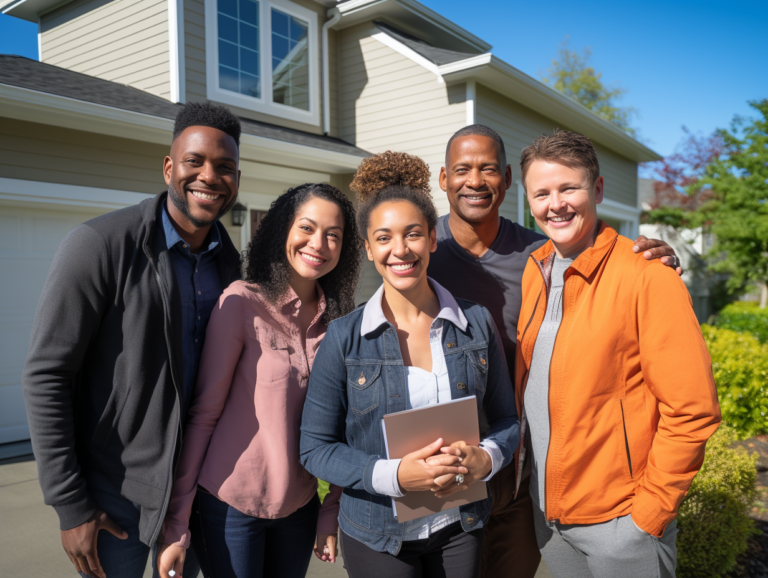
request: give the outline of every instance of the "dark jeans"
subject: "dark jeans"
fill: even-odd
[[[455,522],[426,539],[403,542],[397,557],[385,552],[377,552],[341,531],[340,535],[342,552],[345,568],[351,578],[476,578],[479,573],[483,536],[483,529],[464,533],[459,522]]]
[[[192,533],[193,544],[198,554],[205,578],[305,578],[314,547],[320,502],[317,494],[304,506],[285,518],[273,519],[256,518],[242,513],[204,490],[198,489],[196,513],[200,530]]]
[[[138,526],[140,514],[140,506],[111,491],[104,491],[89,487],[89,492],[96,502],[118,526],[128,533],[128,539],[122,540],[103,530],[99,532],[97,544],[97,556],[108,578],[142,578],[150,555],[150,548],[139,540]],[[200,568],[193,549],[188,548],[183,571],[183,578],[197,578]],[[158,576],[155,559],[156,552],[153,548],[152,556],[153,576]],[[85,578],[85,574],[79,573]]]

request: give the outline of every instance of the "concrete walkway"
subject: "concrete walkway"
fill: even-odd
[[[76,574],[61,546],[57,517],[53,509],[44,505],[38,479],[36,464],[31,455],[3,460],[0,451],[0,558],[1,564],[0,575],[6,578],[23,578],[27,577],[44,578],[74,578]],[[346,578],[341,559],[334,565],[320,562],[313,556],[307,578]],[[552,578],[550,574],[542,564],[535,578]],[[149,567],[143,578],[152,578]]]

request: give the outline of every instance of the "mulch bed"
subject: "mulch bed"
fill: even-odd
[[[736,569],[728,574],[728,578],[768,578],[768,436],[758,436],[753,438],[739,442],[735,445],[743,447],[751,453],[755,452],[759,453],[757,486],[760,494],[757,502],[753,508],[751,514],[756,523],[756,527],[761,533],[751,538],[748,550],[739,560]]]

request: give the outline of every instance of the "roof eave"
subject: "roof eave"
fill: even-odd
[[[154,116],[4,84],[0,84],[0,109],[6,117],[78,130],[102,134],[158,144],[170,145],[174,123],[173,119]],[[302,168],[335,174],[353,173],[362,160],[362,156],[327,150],[276,139],[242,133],[240,147],[241,159],[249,159],[264,163],[271,163],[287,166],[293,164]]]
[[[662,156],[633,138],[616,126],[567,96],[535,79],[489,53],[467,59],[438,67],[439,74],[449,83],[470,80],[475,80],[507,97],[558,122],[571,129],[582,133],[627,158],[636,162],[658,161]]]
[[[415,0],[351,0],[337,5],[332,11],[338,11],[342,18],[332,28],[337,29],[342,29],[365,20],[371,20],[379,16],[387,16],[387,10],[397,6],[406,13],[414,15],[442,30],[456,39],[477,51],[486,52],[491,50],[493,46],[446,18]]]
[[[22,19],[37,23],[41,14],[47,12],[71,1],[72,0],[0,0],[0,12]]]

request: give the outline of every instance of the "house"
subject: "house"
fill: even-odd
[[[700,323],[705,323],[713,313],[710,291],[717,278],[708,271],[708,264],[704,258],[713,245],[713,238],[700,227],[693,229],[676,229],[666,224],[640,224],[639,232],[647,237],[665,240],[673,248],[679,257],[684,271],[682,279],[690,293],[694,311]],[[703,201],[707,199],[706,195],[695,197],[687,196],[671,186],[649,178],[638,178],[638,208],[645,212],[661,207],[683,208],[687,210],[693,210]]]
[[[532,138],[557,127],[578,130],[594,139],[607,185],[601,216],[630,238],[638,231],[637,163],[660,158],[654,152],[580,105],[494,56],[488,43],[414,0],[36,0],[0,0],[2,12],[38,23],[40,62],[0,55],[0,266],[4,270],[0,311],[0,444],[28,438],[20,378],[37,301],[53,254],[65,233],[92,216],[135,203],[165,188],[160,169],[169,144],[178,103],[208,99],[228,105],[243,121],[240,201],[249,213],[240,227],[228,215],[223,221],[239,248],[244,248],[271,201],[289,186],[311,181],[328,181],[347,192],[355,168],[366,155],[390,149],[409,152],[425,159],[431,166],[436,203],[441,214],[448,211],[447,201],[436,184],[448,136],[466,124],[481,123],[494,127],[505,140],[516,183],[508,193],[502,211],[506,217],[522,222],[527,211],[515,159]],[[359,288],[360,299],[365,299],[379,282],[369,267]]]

